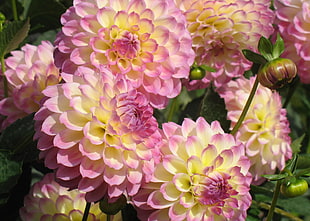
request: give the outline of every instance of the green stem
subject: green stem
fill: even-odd
[[[111,215],[106,214],[108,215],[107,216],[106,221],[111,221]]]
[[[16,4],[16,0],[11,0],[12,9],[14,21],[17,21],[18,19],[17,9]]]
[[[176,109],[178,105],[177,106],[178,102],[178,97],[174,97],[176,98],[172,99],[172,102],[170,107],[169,110],[168,114],[167,119],[168,122],[172,121],[175,111],[175,109]]]
[[[274,191],[271,205],[267,215],[266,221],[272,221],[272,219],[276,205],[277,201],[280,191],[281,181],[277,181],[276,186]]]
[[[258,80],[257,76],[255,80],[255,81],[249,96],[246,103],[240,116],[236,124],[232,130],[231,132],[232,136],[233,134],[234,136],[240,127],[248,111],[255,94],[259,83]]]
[[[4,92],[4,97],[8,97],[8,84],[7,79],[4,74],[6,70],[5,65],[4,55],[3,57],[2,55],[1,60],[1,68],[3,80]]]
[[[275,208],[274,211],[276,213],[282,216],[289,218],[289,220],[296,221],[303,221],[303,220],[288,212],[279,208]],[[254,200],[252,200],[252,204],[254,205],[254,204],[261,208],[268,210],[270,209],[270,205],[266,203],[261,202],[257,202]]]
[[[87,221],[88,215],[89,215],[89,211],[91,206],[91,203],[90,202],[86,202],[86,206],[85,207],[83,216],[82,221]]]

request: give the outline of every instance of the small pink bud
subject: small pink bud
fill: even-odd
[[[295,64],[292,60],[284,58],[277,58],[273,60],[266,63],[261,69],[258,73],[258,80],[262,85],[271,89],[275,89],[280,88],[286,84],[291,82],[294,77],[296,76],[297,72],[297,68]]]

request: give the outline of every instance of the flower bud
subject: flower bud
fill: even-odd
[[[262,85],[271,89],[275,89],[280,88],[286,84],[291,82],[294,77],[296,76],[297,72],[297,68],[295,64],[292,60],[284,58],[277,58],[273,60],[268,62],[262,67],[258,73],[258,80]]]
[[[292,177],[287,177],[283,182],[281,185],[280,190],[282,194],[283,195],[287,197],[293,197],[300,196],[307,192],[308,190],[308,184],[306,180],[300,178]]]
[[[205,77],[206,72],[203,68],[199,67],[195,66],[197,67],[192,67],[190,71],[190,80],[200,80]]]

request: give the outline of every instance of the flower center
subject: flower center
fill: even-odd
[[[130,132],[138,133],[139,137],[147,137],[154,133],[154,131],[156,128],[154,124],[156,121],[152,116],[153,114],[152,109],[148,102],[142,94],[135,91],[131,91],[126,93],[120,94],[117,97],[117,107],[116,112],[122,125],[122,131],[127,132],[132,131]]]
[[[122,34],[121,38],[117,39],[113,42],[113,47],[114,49],[117,53],[119,57],[124,58],[132,59],[136,57],[140,50],[140,42],[137,35],[130,33],[132,32],[126,31]]]
[[[220,173],[216,173],[214,177],[214,173],[210,176],[197,175],[200,176],[200,182],[193,187],[193,194],[197,197],[198,201],[204,205],[214,205],[223,206],[225,202],[223,201],[228,198],[232,195],[236,195],[237,193],[231,186],[228,182],[229,176],[227,177],[223,177]]]

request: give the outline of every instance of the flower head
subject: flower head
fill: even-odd
[[[290,147],[291,140],[289,136],[290,131],[288,121],[286,117],[286,110],[282,108],[280,95],[276,92],[273,92],[268,88],[259,85],[256,93],[246,116],[236,135],[236,139],[244,143],[246,148],[246,154],[251,162],[251,166],[250,171],[253,176],[253,184],[261,184],[265,179],[260,175],[267,174],[273,174],[277,168],[281,170],[284,168],[286,160],[292,157],[292,151]],[[235,125],[242,111],[254,83],[254,77],[250,77],[250,81],[243,77],[235,81],[231,81],[219,91],[221,97],[225,99],[226,108],[228,112],[228,119],[231,120],[231,128]]]
[[[257,44],[260,37],[263,36],[268,37],[273,31],[272,25],[274,16],[272,11],[269,9],[270,5],[270,0],[240,0],[236,1],[228,0],[175,0],[178,7],[184,12],[188,24],[187,28],[191,34],[193,42],[193,48],[196,53],[196,57],[195,61],[200,65],[204,64],[215,69],[215,72],[207,72],[206,76],[201,80],[184,81],[184,84],[190,89],[206,88],[212,81],[217,88],[226,83],[233,78],[241,76],[244,72],[250,68],[251,64],[242,54],[241,50],[246,49],[257,50]]]
[[[142,189],[133,199],[134,204],[138,207],[138,214],[142,220],[186,220],[190,221],[197,220],[245,220],[247,210],[251,203],[251,197],[249,193],[249,186],[251,182],[251,176],[248,170],[250,166],[250,162],[244,155],[244,146],[236,141],[232,135],[224,133],[218,121],[212,122],[210,126],[201,116],[196,122],[186,118],[183,122],[181,126],[171,122],[163,124],[163,141],[160,145],[160,150],[162,154],[162,160],[156,167],[151,182],[144,184]]]
[[[83,215],[86,203],[85,197],[85,193],[81,192],[77,190],[70,190],[70,191],[66,188],[59,185],[54,179],[54,174],[51,173],[44,175],[43,179],[34,184],[31,189],[29,193],[24,200],[24,206],[20,210],[20,216],[23,221],[46,220],[66,220],[71,221],[82,220]],[[99,207],[99,203],[91,205],[89,213],[88,220],[93,221],[106,220],[106,214],[102,213]],[[115,218],[112,220],[116,220]]]
[[[19,118],[23,117],[38,110],[39,110],[41,100],[45,96],[41,93],[47,86],[57,84],[60,80],[59,71],[54,64],[53,54],[54,48],[50,42],[46,41],[42,41],[40,45],[36,46],[27,44],[18,51],[11,51],[12,56],[8,57],[5,61],[7,68],[6,72],[4,73],[8,81],[10,89],[10,97],[0,100],[0,113],[5,116],[7,116],[6,120],[3,122],[2,129],[9,125]]]
[[[305,0],[275,0],[274,3],[276,10],[275,9],[276,18],[275,22],[278,26],[278,30],[282,37],[284,41],[285,45],[285,51],[282,56],[293,60],[296,64],[298,68],[298,74],[300,78],[303,83],[310,83],[309,67],[310,63],[310,19],[309,15],[310,11],[310,5],[309,1]]]
[[[59,181],[63,185],[86,192],[86,199],[92,202],[100,199],[107,193],[111,198],[119,196],[124,193],[130,196],[136,193],[148,173],[152,172],[155,157],[153,147],[159,138],[157,132],[158,128],[156,119],[152,116],[153,110],[145,96],[132,87],[130,82],[119,76],[115,76],[107,69],[103,69],[99,74],[88,68],[78,67],[79,76],[67,74],[62,75],[65,83],[51,86],[42,92],[47,96],[42,108],[35,114],[36,126],[36,132],[35,136],[38,140],[38,148],[42,151],[40,156],[45,159],[46,166],[56,170],[56,177]]]
[[[67,73],[74,73],[77,66],[97,67],[104,66],[110,68],[114,74],[118,72],[122,74],[133,83],[134,87],[146,94],[152,105],[158,108],[163,108],[167,103],[169,98],[173,98],[179,94],[181,89],[181,78],[188,78],[190,66],[194,59],[194,53],[191,48],[191,38],[186,28],[186,21],[180,10],[175,5],[173,0],[111,0],[107,1],[93,0],[87,1],[75,0],[72,5],[62,17],[61,20],[63,27],[56,40],[57,50],[55,56],[56,62],[63,71]]]

